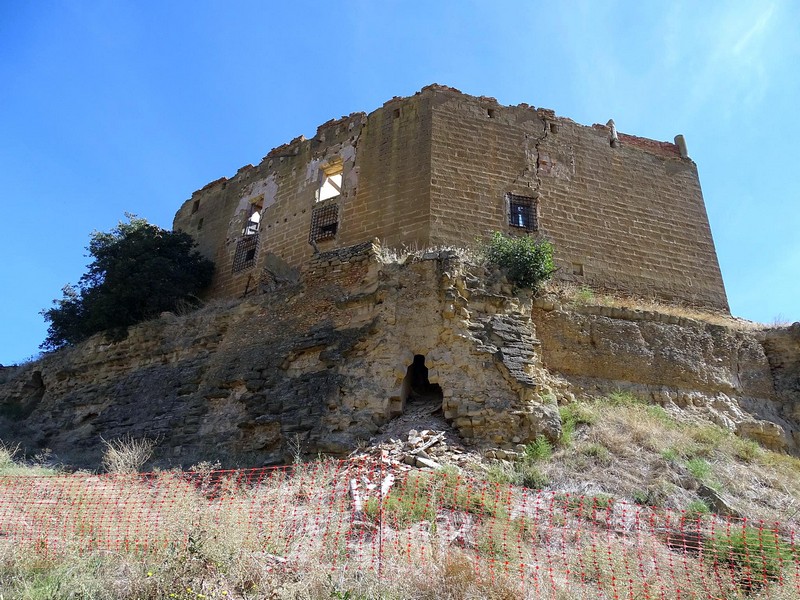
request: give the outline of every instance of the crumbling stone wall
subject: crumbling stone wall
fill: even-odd
[[[158,439],[158,464],[188,466],[200,460],[220,460],[226,465],[260,465],[288,461],[295,439],[308,452],[346,453],[408,408],[409,401],[440,403],[444,416],[467,442],[511,449],[543,435],[555,441],[562,431],[556,402],[627,388],[677,411],[708,419],[776,448],[795,452],[798,447],[797,386],[800,358],[796,329],[755,332],[657,313],[602,307],[566,306],[514,292],[496,271],[464,261],[455,250],[431,251],[393,260],[373,241],[314,255],[297,276],[272,280],[270,291],[241,301],[223,300],[184,316],[169,314],[132,328],[126,340],[109,342],[101,335],[25,366],[0,370],[0,440],[21,444],[31,453],[48,446],[65,462],[83,466],[98,465],[102,441],[127,435]],[[407,394],[406,378],[416,356],[424,356],[429,386],[439,386],[441,398],[414,399]],[[273,270],[291,272],[287,264],[281,269],[273,256]]]
[[[377,432],[381,425],[404,412],[403,381],[415,355],[424,355],[431,383],[442,386],[444,414],[467,440],[498,445],[525,443],[541,433],[555,439],[561,430],[555,403],[542,403],[540,368],[521,357],[530,355],[529,313],[516,301],[498,295],[480,311],[466,310],[466,267],[453,252],[434,252],[401,264],[382,262],[378,246],[369,243],[314,255],[299,279],[240,303],[226,302],[182,317],[169,314],[132,328],[127,339],[112,344],[99,335],[74,348],[48,355],[38,363],[6,373],[6,382],[0,386],[0,439],[21,442],[30,452],[47,446],[69,463],[85,465],[98,464],[101,440],[128,435],[158,439],[159,463],[188,465],[200,459],[220,459],[226,464],[268,464],[288,460],[290,445],[296,437],[307,452],[345,453]]]
[[[555,242],[557,277],[579,283],[727,309],[727,301],[694,163],[674,145],[617,133],[608,126],[587,127],[526,104],[506,108],[491,98],[468,96],[448,87],[433,85],[408,98],[394,98],[370,114],[358,113],[321,125],[313,139],[298,138],[271,151],[258,166],[245,166],[231,179],[221,178],[193,194],[176,213],[174,227],[194,235],[203,254],[216,262],[217,269],[209,296],[236,297],[257,291],[267,256],[275,255],[294,268],[306,264],[316,252],[345,247],[377,237],[388,247],[469,246],[493,230],[525,235],[530,227],[513,226],[508,193],[528,199],[539,234]],[[328,173],[340,168],[341,194],[319,202],[319,193]],[[325,236],[316,236],[313,215],[324,206],[331,210]],[[248,232],[257,234],[243,241],[248,218],[255,205],[259,220]]]

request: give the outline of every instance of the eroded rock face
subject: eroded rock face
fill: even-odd
[[[424,360],[429,386],[438,386],[443,413],[465,439],[494,444],[524,443],[542,434],[554,439],[561,433],[556,405],[541,402],[541,389],[548,376],[537,362],[529,302],[467,289],[467,270],[454,252],[436,252],[398,264],[382,264],[372,243],[316,256],[301,279],[271,280],[269,293],[238,303],[231,303],[180,317],[169,314],[131,329],[127,339],[111,344],[98,335],[77,347],[49,355],[35,365],[10,374],[0,390],[3,413],[0,438],[22,442],[29,451],[48,447],[69,464],[96,465],[101,453],[101,441],[126,435],[158,439],[157,463],[185,465],[204,459],[219,459],[225,464],[259,465],[288,460],[291,445],[299,443],[305,452],[343,454],[374,434],[383,423],[400,414],[411,397],[407,377],[416,355]]]
[[[798,367],[800,363],[800,342],[794,326],[788,330],[744,330],[655,312],[593,306],[573,306],[568,309],[538,300],[533,314],[541,344],[544,366],[553,374],[560,374],[584,394],[601,394],[619,389],[628,390],[686,415],[706,419],[745,437],[753,438],[771,449],[797,452],[798,415],[793,409],[800,397]]]
[[[128,435],[158,439],[156,464],[188,466],[201,460],[219,460],[226,466],[252,466],[287,461],[298,443],[305,453],[346,453],[412,404],[439,403],[444,417],[468,442],[512,448],[543,435],[555,441],[562,431],[556,402],[626,388],[684,414],[706,418],[777,449],[795,451],[800,351],[796,329],[756,333],[658,314],[601,307],[565,308],[551,302],[511,295],[510,286],[483,268],[466,265],[454,251],[432,252],[398,262],[381,261],[379,248],[371,243],[317,255],[301,276],[269,277],[268,293],[181,316],[167,314],[131,329],[128,338],[112,344],[99,335],[76,347],[49,355],[34,364],[0,370],[0,439],[21,443],[29,453],[48,447],[65,463],[93,467],[100,463],[101,442]]]

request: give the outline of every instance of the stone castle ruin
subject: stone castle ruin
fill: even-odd
[[[176,214],[173,227],[194,235],[202,254],[216,262],[217,271],[211,292],[212,296],[239,296],[256,290],[265,278],[269,282],[277,258],[291,267],[303,267],[314,253],[337,249],[379,238],[384,246],[417,248],[472,245],[492,231],[540,235],[554,243],[559,278],[598,288],[606,288],[729,310],[694,161],[688,158],[684,146],[617,133],[612,123],[587,127],[530,105],[501,106],[492,98],[467,96],[451,88],[431,84],[409,98],[394,98],[368,115],[361,112],[321,125],[313,139],[298,138],[269,152],[259,165],[241,168],[233,178],[214,181],[192,195]]]
[[[258,167],[249,166],[194,193],[176,214],[174,227],[193,234],[202,253],[217,263],[207,307],[185,315],[166,314],[130,329],[127,339],[111,341],[101,335],[23,366],[0,369],[0,438],[33,453],[47,447],[72,464],[98,464],[102,441],[127,435],[158,440],[156,463],[187,466],[199,460],[219,459],[225,465],[253,466],[287,461],[298,443],[306,452],[344,455],[420,405],[437,411],[466,443],[512,452],[541,435],[556,441],[562,431],[558,406],[580,397],[627,390],[670,411],[711,421],[774,449],[797,453],[800,445],[800,324],[781,329],[746,327],[730,316],[696,171],[683,146],[618,134],[613,125],[585,127],[528,105],[506,107],[441,86],[429,86],[410,98],[395,98],[367,116],[361,112],[321,126],[312,140],[299,138],[270,152]],[[501,274],[457,250],[492,231],[541,236],[554,242],[559,279],[583,285],[699,305],[715,318],[568,301],[556,294],[532,295],[514,291]]]

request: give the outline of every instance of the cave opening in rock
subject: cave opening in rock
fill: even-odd
[[[439,384],[431,384],[429,380],[429,370],[425,363],[425,356],[420,354],[416,354],[411,365],[407,367],[406,375],[403,380],[401,391],[401,398],[403,406],[410,404],[416,405],[425,404],[441,405],[443,398],[443,393]]]

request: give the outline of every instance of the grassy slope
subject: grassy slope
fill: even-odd
[[[603,538],[601,560],[579,539],[563,537],[560,542],[571,549],[563,555],[585,571],[588,563],[595,571],[587,581],[551,579],[547,590],[522,589],[512,572],[481,571],[493,558],[516,559],[505,547],[507,538],[535,545],[538,533],[529,524],[510,515],[491,501],[477,500],[452,487],[453,469],[440,476],[417,472],[404,489],[395,487],[385,509],[396,536],[407,535],[410,550],[388,564],[381,582],[366,562],[351,554],[332,560],[329,538],[307,532],[301,542],[287,538],[277,519],[255,536],[241,505],[230,504],[221,518],[218,508],[210,512],[205,497],[187,492],[176,512],[163,515],[171,531],[186,532],[188,542],[143,553],[88,551],[68,547],[58,553],[0,542],[0,596],[1,600],[60,598],[433,598],[612,597],[619,591],[608,575],[626,569],[632,549],[614,538]],[[713,509],[698,493],[702,484],[714,490],[742,517],[780,522],[784,531],[798,528],[797,503],[800,496],[800,460],[768,452],[713,425],[680,422],[659,407],[644,404],[628,394],[618,393],[606,398],[561,407],[566,433],[555,448],[541,441],[529,446],[526,458],[513,463],[495,460],[467,475],[485,480],[590,496],[604,505],[614,499],[703,514]],[[294,515],[323,515],[324,521],[350,523],[349,505],[313,504],[336,484],[336,468],[333,463],[307,481],[285,480],[248,495],[247,502],[257,502],[265,510],[290,501]],[[474,528],[474,542],[444,554],[423,554],[419,547],[435,532],[429,526],[435,519],[441,535],[453,523],[442,519],[444,513],[458,516],[459,524],[479,516],[482,524]],[[46,474],[40,468],[32,472],[14,462],[6,449],[0,457],[0,473],[13,475]],[[671,570],[675,556],[655,537],[650,562]],[[673,597],[671,590],[648,588],[648,575],[644,572],[634,591],[642,597]],[[133,491],[123,483],[102,485],[108,499],[127,497]],[[716,593],[729,597],[746,597],[743,589],[719,584]],[[378,513],[374,500],[365,504],[366,533]],[[786,591],[769,590],[769,597],[792,597],[797,590],[790,585]],[[426,504],[433,497],[439,505],[438,517]],[[704,570],[694,563],[688,571],[702,575]],[[529,565],[537,558],[527,555],[518,558]],[[683,584],[690,589],[701,582],[688,579]]]

